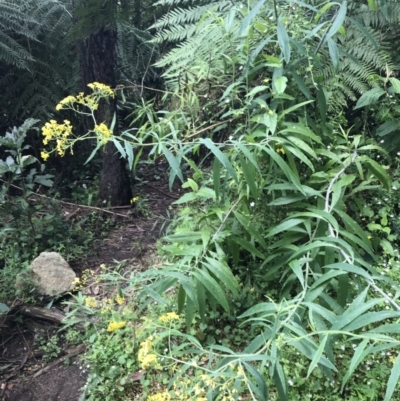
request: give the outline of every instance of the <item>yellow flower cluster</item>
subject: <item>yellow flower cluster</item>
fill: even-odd
[[[179,320],[179,315],[174,312],[170,312],[166,314],[159,317],[159,319],[162,323],[166,323],[170,322],[174,320]]]
[[[78,100],[75,97],[70,95],[71,96],[68,96],[59,102],[59,104],[57,104],[56,109],[58,111],[64,108],[67,108],[72,107],[73,103],[74,103]]]
[[[104,144],[108,142],[110,139],[112,135],[112,131],[103,123],[100,124],[95,126],[93,130],[97,136],[100,143]]]
[[[169,393],[170,392],[165,391],[164,392],[155,394],[148,397],[147,396],[147,401],[171,401],[172,399]]]
[[[150,367],[160,368],[160,366],[157,362],[157,356],[153,351],[154,346],[153,345],[153,338],[151,335],[148,339],[143,342],[140,343],[140,347],[138,353],[138,359],[141,365],[141,369],[146,369]]]
[[[124,302],[124,297],[123,297],[119,295],[117,295],[115,299],[116,302],[120,305],[122,305]]]
[[[44,161],[45,161],[49,158],[50,154],[45,150],[41,151],[41,156]]]
[[[280,147],[276,149],[277,154],[278,153],[285,154],[285,151],[283,147]]]
[[[109,96],[114,98],[115,95],[113,90],[112,90],[110,86],[101,83],[95,82],[88,84],[87,86],[92,89],[95,94],[98,95],[105,96]]]
[[[93,297],[86,297],[85,301],[85,305],[92,308],[96,308],[97,306],[97,302],[95,298]]]
[[[117,330],[125,327],[126,326],[126,322],[122,321],[121,322],[111,321],[108,326],[107,331],[109,332],[113,332]]]
[[[131,204],[134,204],[139,198],[139,196],[135,196],[137,197],[133,197],[130,201]]]
[[[72,126],[69,120],[64,120],[64,124],[58,124],[55,120],[51,120],[42,127],[42,133],[44,137],[43,142],[46,146],[50,140],[56,140],[56,147],[57,153],[61,156],[65,155],[65,151],[68,147],[68,138],[72,132]],[[49,154],[45,150],[42,155],[43,158],[47,158]]]

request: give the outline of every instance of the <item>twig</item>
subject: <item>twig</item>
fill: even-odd
[[[68,205],[78,207],[89,209],[96,210],[103,212],[126,218],[130,218],[130,216],[125,215],[114,212],[110,210],[93,206],[90,206],[73,203],[60,200],[56,200],[56,202],[57,202]],[[45,195],[36,193],[32,193],[30,196],[34,195],[42,198],[55,200],[54,199]],[[126,206],[120,206],[110,207],[110,209],[126,208],[131,207],[128,205]],[[12,187],[20,190],[23,191],[23,189],[13,184],[11,184]],[[5,181],[1,180],[0,181],[4,182]]]
[[[179,197],[174,196],[167,193],[158,188],[157,188],[146,182],[143,182],[143,184],[147,185],[156,190],[169,197],[173,199],[179,199]]]
[[[73,349],[67,350],[66,351],[66,355],[63,356],[59,358],[55,361],[46,366],[38,371],[33,375],[33,378],[36,378],[44,373],[45,373],[52,369],[56,366],[63,362],[68,358],[75,356],[85,351],[85,344],[82,344]]]

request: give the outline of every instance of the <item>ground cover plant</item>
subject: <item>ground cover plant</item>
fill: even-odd
[[[111,87],[104,82],[90,82],[86,92],[71,93],[56,105],[54,117],[43,125],[42,161],[74,152],[84,142],[92,145],[88,163],[110,144],[133,172],[143,156],[152,162],[162,158],[169,163],[169,188],[179,182],[184,192],[174,203],[176,211],[158,247],[160,262],[145,271],[124,271],[108,266],[97,279],[110,288],[107,298],[77,291],[65,303],[68,309],[63,328],[66,336],[74,337],[77,330],[83,330],[87,348],[84,359],[91,370],[80,400],[273,400],[399,400],[400,355],[398,351],[400,326],[398,229],[399,213],[398,158],[395,137],[400,80],[396,78],[394,58],[388,45],[391,38],[389,13],[397,10],[393,3],[381,4],[258,1],[254,2],[207,2],[190,6],[171,0],[165,1],[172,8],[149,29],[155,33],[153,44],[168,42],[167,52],[155,64],[163,69],[164,89],[155,89],[156,97],[136,100],[127,119],[130,127],[117,129],[118,113],[104,122],[98,110],[118,100],[123,103],[130,86]],[[86,120],[82,131],[65,118],[72,115]]]

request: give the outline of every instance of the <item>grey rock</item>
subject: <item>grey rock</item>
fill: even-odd
[[[29,268],[32,272],[32,279],[36,285],[37,292],[42,295],[59,295],[67,292],[73,289],[73,282],[76,277],[76,275],[64,258],[59,254],[55,252],[42,252],[31,264]]]

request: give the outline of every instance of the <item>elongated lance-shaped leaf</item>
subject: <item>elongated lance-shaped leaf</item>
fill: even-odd
[[[192,275],[195,276],[197,280],[201,282],[204,287],[210,292],[215,299],[225,310],[225,311],[229,313],[229,305],[224,291],[219,283],[212,277],[211,277],[209,273],[203,270],[197,270],[192,272]]]
[[[343,1],[329,30],[326,36],[326,40],[327,40],[336,34],[336,33],[343,24],[344,21],[346,17],[347,7],[347,1]]]
[[[161,145],[161,149],[167,160],[171,168],[181,181],[183,183],[184,181],[181,169],[177,159],[172,153],[165,145]]]
[[[280,18],[279,17],[277,24],[277,29],[278,43],[283,55],[286,62],[287,63],[289,63],[291,54],[291,50],[290,46],[289,37],[287,32]]]
[[[251,25],[252,20],[256,17],[261,8],[265,2],[265,0],[259,0],[258,2],[250,12],[243,20],[239,31],[239,35],[240,37],[247,36],[249,30]]]
[[[325,349],[326,344],[328,337],[328,335],[324,335],[323,339],[320,344],[309,366],[307,374],[307,377],[308,379],[314,369],[318,364],[320,360]]]
[[[200,138],[200,142],[205,145],[208,149],[210,149],[215,156],[227,170],[229,174],[233,177],[236,182],[238,182],[237,176],[236,173],[231,164],[227,158],[215,144],[208,138]]]
[[[392,400],[392,396],[396,388],[399,381],[400,375],[400,352],[397,356],[392,368],[390,376],[387,385],[384,401],[388,401]]]
[[[369,341],[368,339],[364,339],[357,347],[351,360],[350,363],[348,370],[347,370],[342,382],[341,390],[342,392],[344,388],[350,377],[351,377],[355,370],[362,361],[364,357],[363,354],[364,350],[367,345]]]

